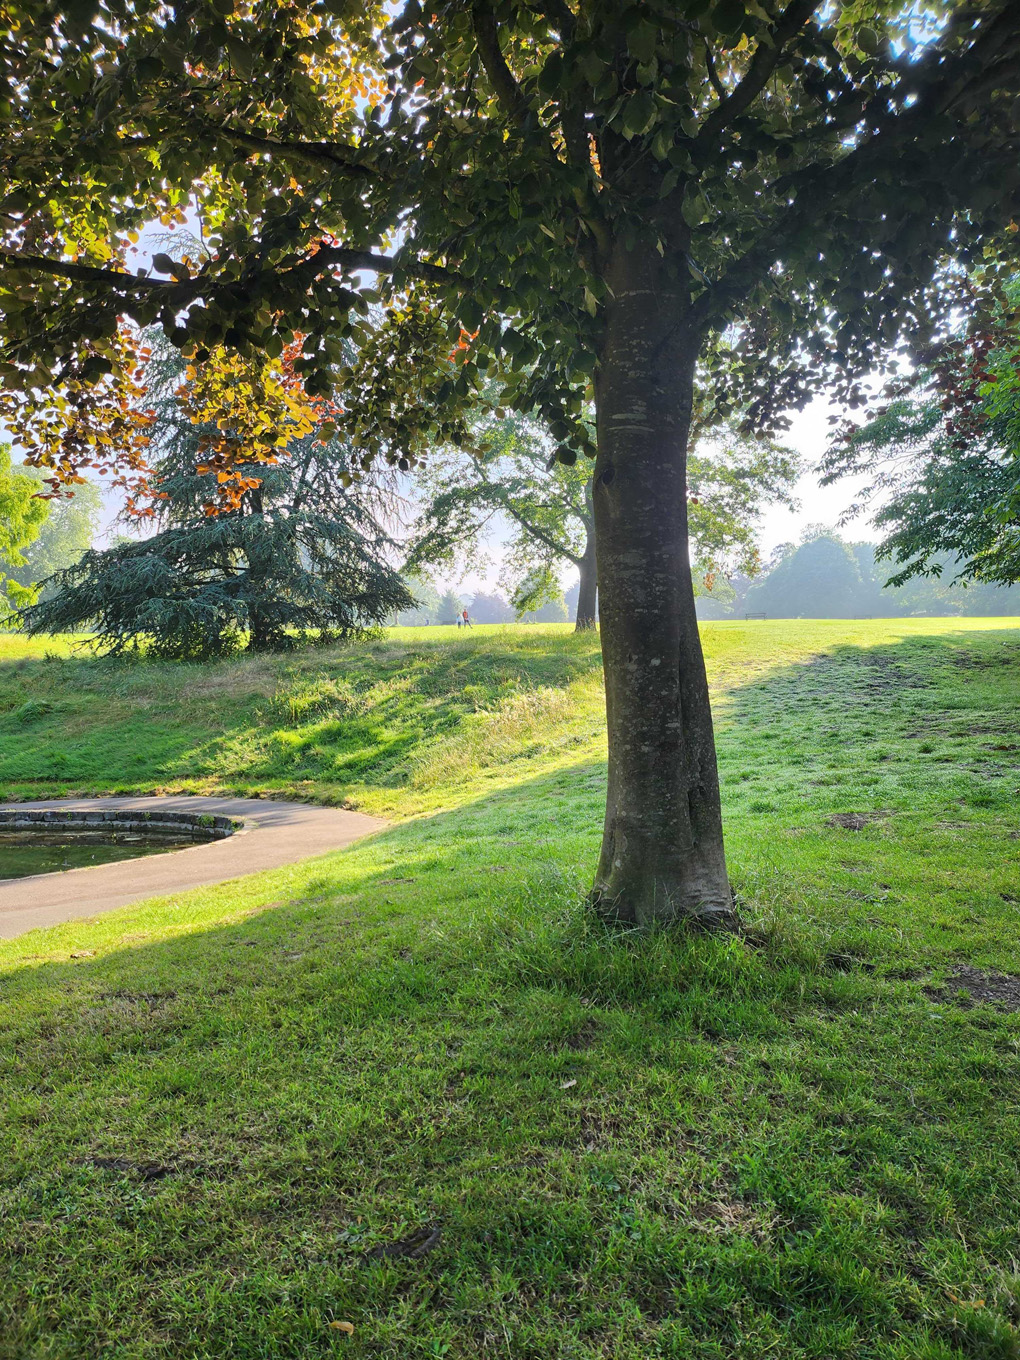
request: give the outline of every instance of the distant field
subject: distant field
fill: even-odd
[[[398,631],[358,647],[201,667],[69,658],[66,644],[0,637],[0,796],[31,797],[70,791],[233,790],[344,801],[394,817],[394,827],[348,852],[27,936],[0,948],[0,1360],[292,1360],[323,1356],[535,1360],[997,1360],[1020,1355],[1020,1102],[1020,619],[706,623],[731,868],[746,933],[730,939],[613,935],[590,922],[581,903],[598,847],[605,774],[599,643],[557,626]]]

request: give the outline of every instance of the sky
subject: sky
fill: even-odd
[[[765,557],[781,542],[798,541],[804,527],[820,523],[836,528],[842,514],[867,483],[867,478],[846,478],[829,487],[822,487],[816,468],[824,453],[831,429],[827,418],[832,414],[841,414],[841,408],[822,398],[816,398],[808,407],[793,416],[791,430],[780,439],[800,454],[805,466],[794,493],[801,508],[795,512],[780,506],[766,508],[760,523],[760,541]],[[869,520],[863,517],[843,527],[840,532],[854,541],[875,540],[876,534]]]

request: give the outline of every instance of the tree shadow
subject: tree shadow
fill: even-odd
[[[209,892],[208,919],[182,922],[175,940],[131,939],[154,915],[138,908],[104,919],[114,951],[102,957],[46,959],[1,975],[11,1090],[4,1175],[11,1237],[10,1352],[99,1356],[113,1336],[125,1354],[286,1356],[332,1353],[329,1320],[351,1319],[365,1354],[414,1354],[419,1339],[482,1355],[511,1336],[511,1354],[534,1356],[729,1354],[739,1345],[819,1357],[945,1339],[945,1353],[986,1353],[975,1315],[947,1301],[944,1278],[969,1291],[972,1271],[1008,1273],[1012,1241],[1001,1206],[1015,1203],[1010,1018],[932,999],[924,948],[900,938],[900,952],[921,964],[911,977],[883,964],[897,932],[930,924],[930,897],[941,889],[930,856],[943,842],[924,825],[907,844],[894,784],[861,783],[893,737],[926,745],[936,719],[949,752],[970,759],[1014,720],[1000,667],[1020,660],[1002,638],[917,639],[877,649],[842,647],[734,690],[719,727],[733,859],[739,886],[766,908],[778,892],[787,920],[755,940],[613,935],[578,907],[596,847],[604,769],[587,761],[395,828],[349,852]],[[845,897],[843,889],[901,864],[901,876],[924,877],[909,902]],[[792,786],[743,795],[742,769],[766,772],[792,741],[804,762]],[[830,807],[867,795],[891,813],[854,833],[826,825]],[[961,769],[925,770],[921,785],[930,801],[957,794]],[[830,957],[834,928],[868,933],[858,951]],[[953,863],[971,889],[989,864]],[[959,692],[962,675],[988,691],[984,700]],[[222,922],[242,894],[249,916]],[[750,810],[755,795],[776,800],[776,811]],[[76,953],[88,927],[63,932]]]
[[[0,661],[0,783],[24,796],[34,789],[116,792],[160,784],[179,788],[219,780],[230,786],[323,793],[330,784],[339,800],[352,785],[398,788],[407,777],[407,758],[417,747],[457,732],[467,718],[518,693],[544,688],[561,689],[601,668],[597,639],[537,629],[479,628],[463,635],[387,639],[350,648],[315,649],[278,657],[243,657],[212,664],[137,661],[82,657]]]
[[[1016,734],[1015,682],[1020,673],[1020,634],[991,630],[916,635],[876,646],[838,644],[808,659],[776,668],[728,690],[717,705],[720,755],[731,813],[747,810],[746,785],[770,784],[786,793],[785,807],[798,800],[805,805],[831,802],[830,790],[843,797],[862,795],[881,806],[888,799],[894,807],[922,786],[931,791],[963,773],[974,775],[971,809],[1008,806],[1010,790],[993,788],[999,777],[1009,778],[1010,734]],[[950,792],[958,798],[967,780]]]

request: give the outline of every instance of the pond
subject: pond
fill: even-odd
[[[142,836],[130,836],[104,841],[75,837],[67,840],[30,834],[23,836],[0,836],[0,881],[10,879],[126,860],[177,850],[195,843],[193,839],[154,842],[145,840]]]

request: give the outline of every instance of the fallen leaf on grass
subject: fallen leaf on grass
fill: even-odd
[[[947,1290],[947,1294],[953,1303],[961,1307],[977,1310],[985,1307],[985,1300],[983,1299],[972,1301],[965,1300],[960,1298],[950,1290]]]
[[[346,1335],[353,1335],[355,1329],[353,1324],[347,1321],[333,1321],[328,1324],[330,1329],[341,1332]]]
[[[95,950],[80,950],[70,952],[70,958],[74,959],[87,958],[95,957],[96,952]]]
[[[577,1079],[571,1079],[560,1084],[560,1089],[565,1090],[573,1087],[577,1085]]]

